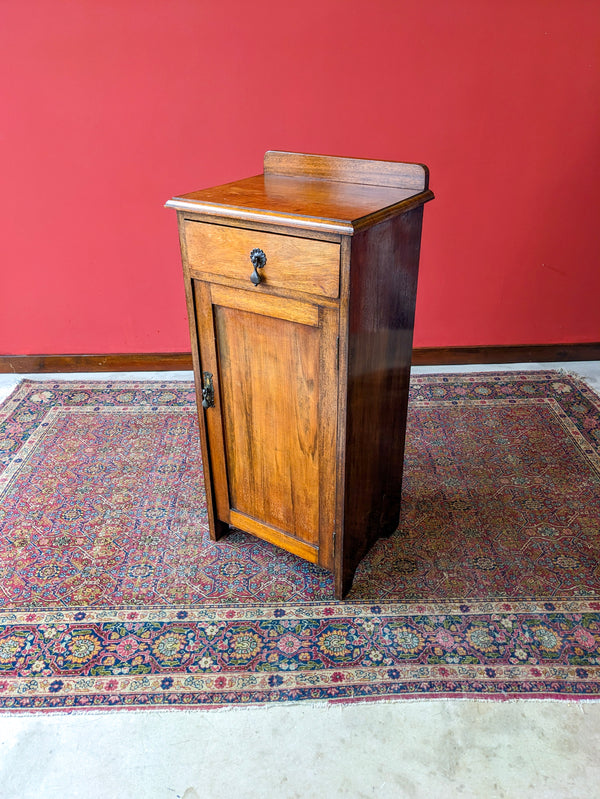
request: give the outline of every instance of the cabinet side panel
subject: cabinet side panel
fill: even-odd
[[[400,507],[406,421],[421,232],[423,211],[421,206],[355,235],[352,240],[348,330],[348,393],[346,423],[346,457],[343,542],[336,570],[336,591],[342,595],[350,588],[355,568],[377,538],[391,533],[397,525]]]
[[[188,316],[195,385],[203,471],[204,487],[207,503],[209,527],[211,538],[216,541],[227,532],[227,525],[219,520],[216,505],[216,500],[213,490],[209,464],[210,460],[207,435],[204,416],[202,411],[201,382],[201,360],[198,339],[197,306],[194,282],[190,277],[187,251],[185,243],[183,214],[177,213],[187,310]],[[202,487],[198,486],[199,492]]]

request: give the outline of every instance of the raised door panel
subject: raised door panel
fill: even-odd
[[[306,559],[331,568],[335,499],[335,443],[337,383],[336,345],[337,339],[337,311],[298,301],[256,295],[251,292],[198,283],[196,293],[199,317],[205,329],[202,336],[202,369],[212,373],[215,384],[215,407],[206,411],[210,455],[219,517],[224,521],[288,549]],[[211,333],[212,345],[204,347],[207,333]]]

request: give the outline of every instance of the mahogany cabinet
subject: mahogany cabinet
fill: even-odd
[[[351,587],[355,569],[374,541],[395,530],[399,515],[416,288],[424,203],[434,197],[428,186],[428,169],[421,165],[268,151],[264,157],[264,174],[173,198],[166,205],[177,210],[192,346],[211,537],[216,541],[232,527],[249,532],[333,572],[336,597],[342,598]]]

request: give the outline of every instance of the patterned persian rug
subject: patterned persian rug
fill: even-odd
[[[360,566],[347,601],[334,602],[330,574],[247,534],[235,532],[216,545],[208,539],[192,384],[182,383],[24,382],[0,409],[0,706],[6,710],[207,706],[288,701],[447,696],[599,698],[600,690],[600,399],[580,380],[555,372],[420,376],[412,380],[402,517],[396,534],[378,542]]]

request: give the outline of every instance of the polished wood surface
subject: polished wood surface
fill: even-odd
[[[190,274],[197,279],[212,280],[216,277],[228,277],[240,282],[243,287],[248,288],[253,269],[250,259],[250,253],[255,247],[263,250],[267,258],[265,266],[260,269],[261,285],[288,290],[292,290],[334,298],[339,297],[339,272],[340,246],[335,243],[270,233],[258,230],[249,230],[228,226],[186,220],[184,227]]]
[[[405,433],[421,231],[423,212],[422,206],[354,236],[349,253],[349,290],[347,296],[347,397],[345,437],[344,537],[337,552],[336,593],[343,596],[349,590],[356,567],[376,539],[392,533],[397,527],[400,509]]]
[[[255,176],[231,183],[178,196],[168,202],[167,206],[175,209],[246,221],[271,222],[318,230],[328,230],[347,234],[427,201],[433,197],[433,193],[408,187],[382,186],[330,181],[308,177],[269,174]]]
[[[217,284],[211,287],[211,296],[214,304],[237,308],[241,310],[246,310],[255,314],[284,319],[306,325],[314,326],[318,324],[319,316],[319,306],[306,302],[307,297],[302,301],[286,298],[286,302],[282,303],[280,298],[261,293],[259,303],[256,296],[249,292],[240,293],[236,288],[223,287]]]
[[[370,185],[412,189],[416,191],[423,191],[428,188],[429,171],[426,165],[328,156],[278,151],[268,151],[264,157],[264,173],[301,177],[308,177],[331,181]]]
[[[434,196],[427,188],[427,168],[414,165],[267,152],[264,175],[175,198],[169,205],[177,208],[194,361],[203,457],[210,508],[210,535],[217,540],[231,524],[333,571],[336,598],[348,592],[358,563],[378,536],[391,533],[398,521],[415,302],[423,204]],[[268,256],[257,286],[250,282],[250,251],[258,247]],[[214,382],[213,398],[202,406],[202,388],[206,379]]]
[[[316,546],[296,538],[255,518],[246,515],[237,511],[232,510],[230,514],[230,522],[233,527],[247,532],[284,549],[291,552],[301,558],[313,563],[320,563],[319,551]]]
[[[215,313],[223,398],[223,425],[228,466],[230,504],[232,508],[313,545],[319,544],[318,489],[319,483],[318,438],[319,411],[317,394],[319,359],[319,328],[235,309],[216,307]]]
[[[215,389],[215,406],[204,411],[217,518],[286,548],[302,557],[333,568],[330,541],[321,542],[323,528],[330,534],[334,527],[335,441],[336,409],[332,389],[337,383],[337,313],[330,309],[319,309],[316,305],[193,281],[201,347],[201,369],[219,377]]]

